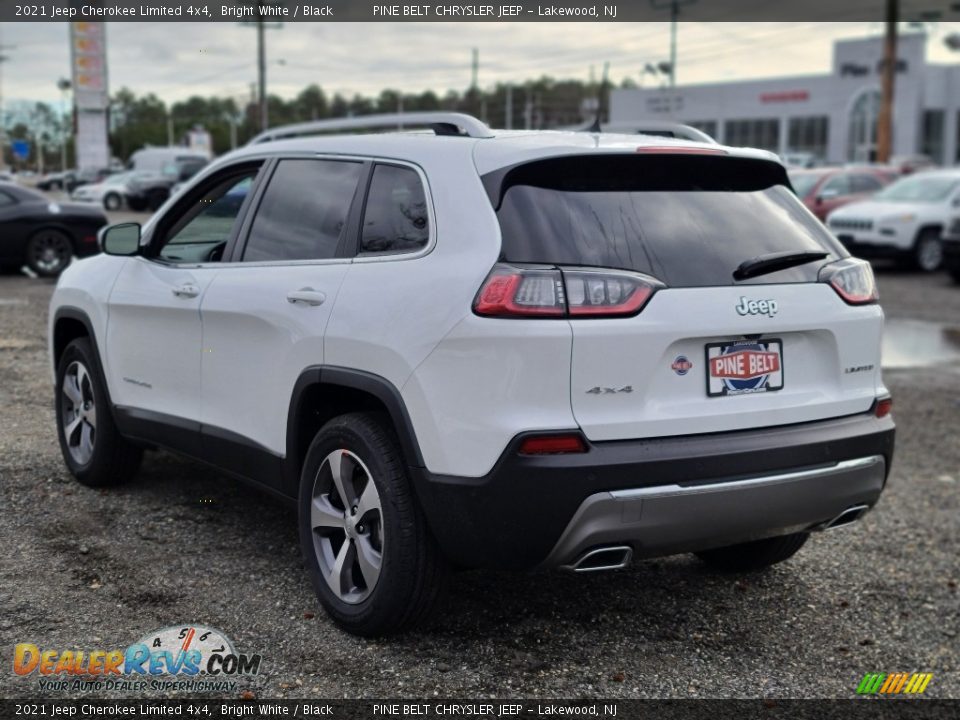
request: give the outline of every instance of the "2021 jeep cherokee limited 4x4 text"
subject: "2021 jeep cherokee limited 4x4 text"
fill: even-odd
[[[145,447],[164,447],[207,462],[297,502],[304,560],[320,601],[336,622],[353,633],[380,634],[408,627],[429,613],[449,567],[606,569],[640,558],[687,552],[730,569],[760,568],[791,557],[813,531],[853,521],[878,501],[892,457],[894,428],[879,363],[882,315],[869,265],[850,256],[792,194],[784,168],[768,153],[656,137],[492,131],[468,115],[403,116],[402,121],[435,131],[323,136],[330,123],[280,128],[210,165],[143,227],[118,224],[101,235],[105,254],[73,265],[62,275],[51,303],[50,336],[60,442],[66,464],[80,482],[94,487],[121,482],[135,473]],[[398,121],[374,119],[335,122],[333,129]]]

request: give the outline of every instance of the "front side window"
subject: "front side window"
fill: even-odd
[[[364,167],[360,162],[307,159],[286,159],[279,162],[261,201],[254,220],[243,258],[246,262],[329,259],[335,257],[346,228],[348,215]]]
[[[425,194],[419,175],[411,168],[388,165],[378,165],[374,170],[365,208],[360,253],[402,253],[416,251],[426,246],[429,236],[428,217]]]
[[[208,262],[221,260],[227,243],[234,230],[244,201],[249,193],[256,175],[255,169],[241,175],[234,175],[222,181],[195,201],[171,229],[159,253],[161,258],[174,262]]]
[[[851,177],[851,188],[854,193],[870,193],[875,192],[882,187],[882,183],[875,177],[867,175],[855,175]]]
[[[826,181],[820,192],[823,197],[833,197],[844,196],[850,194],[850,183],[849,176],[843,175],[838,175]]]

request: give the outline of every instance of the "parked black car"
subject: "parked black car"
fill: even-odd
[[[43,191],[58,190],[63,189],[70,175],[76,171],[68,171],[64,172],[55,172],[44,175],[36,184],[36,188]]]
[[[126,198],[128,206],[131,210],[140,211],[148,209],[152,211],[156,210],[170,197],[172,186],[189,179],[207,164],[207,160],[199,159],[191,159],[174,162],[165,167],[160,173],[142,176],[133,179],[127,186]]]
[[[69,264],[73,257],[85,257],[99,252],[96,232],[109,221],[101,209],[82,204],[52,202],[41,193],[10,183],[0,183],[0,268],[18,268],[25,264],[40,276],[51,277],[58,275]]]

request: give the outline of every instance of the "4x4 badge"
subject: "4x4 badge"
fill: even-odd
[[[633,393],[633,387],[628,385],[618,389],[606,387],[594,387],[586,391],[587,394],[606,394]]]

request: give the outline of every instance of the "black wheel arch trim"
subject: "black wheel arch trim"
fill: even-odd
[[[99,344],[91,320],[85,311],[74,306],[61,306],[55,311],[52,325],[53,329],[50,351],[53,355],[57,351],[53,345],[56,339],[56,326],[62,320],[71,320],[80,322],[86,329],[103,382],[103,386],[108,407],[115,423],[117,419],[116,409],[111,399],[109,386],[100,352]],[[59,362],[59,355],[55,355],[56,363],[53,368],[55,373]],[[67,348],[63,347],[61,352]]]
[[[306,368],[300,375],[294,386],[289,407],[287,429],[287,458],[295,458],[301,455],[296,432],[296,420],[303,408],[306,392],[311,387],[320,386],[348,388],[368,393],[380,401],[386,408],[398,437],[407,464],[413,467],[424,467],[424,462],[411,420],[399,390],[387,379],[370,372],[335,366],[317,365]]]

